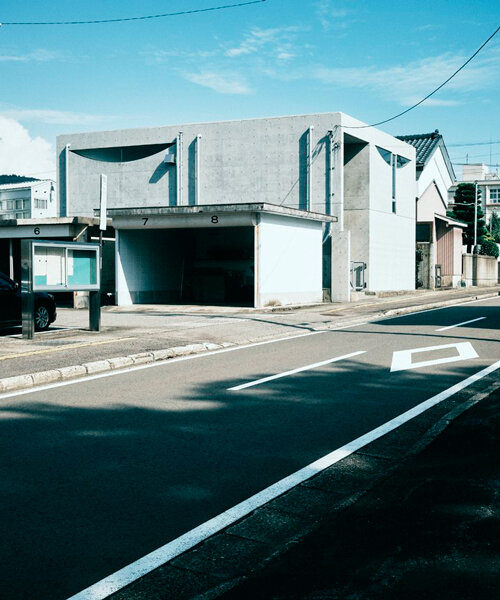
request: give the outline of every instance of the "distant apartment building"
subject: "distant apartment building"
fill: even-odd
[[[478,188],[480,192],[482,205],[486,218],[486,222],[489,223],[493,212],[497,212],[500,217],[500,178],[498,172],[491,172],[486,164],[465,164],[462,170],[462,179],[450,188],[450,202],[452,202],[458,183],[472,183],[477,182]]]
[[[21,219],[32,219],[52,217],[57,217],[57,202],[55,184],[54,180],[38,180],[19,183],[4,184],[0,185],[0,220]]]

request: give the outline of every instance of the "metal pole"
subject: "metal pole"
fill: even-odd
[[[11,279],[14,279],[14,270],[13,249],[13,241],[11,237],[9,240],[9,275]]]
[[[35,327],[34,318],[34,305],[33,282],[32,245],[30,240],[23,239],[21,242],[21,297],[22,319],[22,335],[23,339],[33,340]]]
[[[477,247],[477,206],[478,194],[477,179],[475,182],[475,194],[474,215],[474,244],[473,253],[477,253],[476,245]]]

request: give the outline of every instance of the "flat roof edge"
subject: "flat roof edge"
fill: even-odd
[[[18,219],[0,219],[0,227],[14,226],[39,225],[69,225],[73,224],[76,225],[80,224],[87,225],[99,225],[100,221],[98,217],[89,217],[75,216],[73,217],[50,217],[40,218]]]
[[[108,209],[107,213],[109,217],[144,215],[182,216],[198,214],[208,212],[243,213],[241,212],[253,213],[258,212],[318,221],[329,222],[338,222],[336,216],[313,212],[290,207],[285,207],[268,203],[238,203],[236,204],[202,205],[155,207],[137,207]],[[98,214],[99,210],[94,212]]]

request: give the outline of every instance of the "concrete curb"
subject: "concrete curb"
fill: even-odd
[[[383,312],[384,316],[392,316],[408,314],[415,312],[428,310],[470,302],[481,299],[486,299],[496,297],[500,295],[500,292],[496,291],[494,292],[486,293],[464,298],[457,298],[450,300],[439,301],[417,306],[409,307],[405,307],[398,309],[391,309]]]
[[[87,363],[39,372],[0,379],[0,393],[13,391],[79,378],[104,372],[139,365],[162,361],[172,358],[214,350],[218,350],[228,346],[237,345],[226,343],[222,344],[207,343],[203,344],[192,344],[125,356],[115,357]]]
[[[245,344],[259,342],[286,336],[280,334],[253,339],[240,342],[206,343],[200,343],[174,347],[124,356],[114,357],[72,366],[38,372],[0,379],[0,393],[16,391],[78,378],[137,365],[141,365],[204,352]],[[499,290],[462,298],[435,302],[396,309],[383,310],[368,317],[332,323],[326,328],[311,328],[317,331],[334,329],[374,321],[382,318],[407,314],[464,303],[480,299],[492,298],[500,295]]]

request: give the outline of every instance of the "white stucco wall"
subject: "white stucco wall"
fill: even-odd
[[[279,216],[263,214],[257,227],[256,244],[256,306],[261,307],[272,304],[316,303],[322,301],[322,224],[318,222],[280,217]]]

